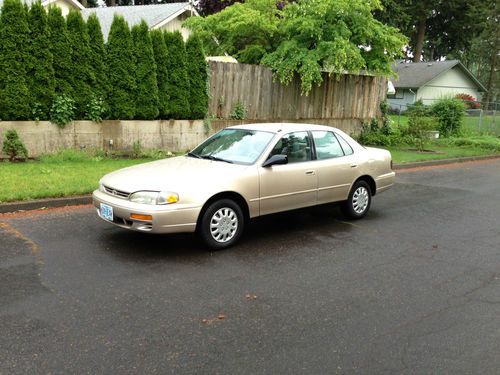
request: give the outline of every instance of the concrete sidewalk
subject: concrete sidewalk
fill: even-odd
[[[85,195],[81,196],[77,196],[58,198],[52,198],[36,200],[4,203],[0,204],[0,214],[19,211],[25,211],[39,209],[60,207],[78,205],[88,204],[92,203],[91,195]],[[469,162],[495,159],[499,159],[500,155],[496,155],[492,156],[466,157],[460,158],[436,160],[420,162],[396,164],[392,167],[395,171],[421,167],[436,166]]]

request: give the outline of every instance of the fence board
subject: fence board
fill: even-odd
[[[214,62],[210,62],[211,73],[210,78],[211,97],[209,104],[209,113],[224,118],[229,118],[236,104],[240,101],[247,109],[246,120],[272,121],[313,119],[320,120],[330,119],[347,120],[367,120],[378,115],[380,102],[385,99],[386,87],[386,78],[366,75],[351,75],[329,76],[325,73],[323,77],[324,81],[320,86],[314,86],[308,96],[302,95],[300,89],[300,78],[296,77],[289,85],[282,85],[277,79],[273,81],[271,70],[262,66]],[[219,99],[224,96],[224,103],[219,109]]]

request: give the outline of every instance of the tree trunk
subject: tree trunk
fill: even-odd
[[[422,55],[422,53],[424,42],[426,26],[426,20],[427,19],[423,18],[418,20],[416,33],[417,35],[416,43],[414,53],[413,62],[420,62]]]
[[[483,108],[488,109],[490,103],[489,103],[491,95],[491,92],[493,84],[493,77],[495,73],[496,64],[497,58],[497,53],[493,51],[492,55],[490,68],[487,81],[486,88],[487,91],[483,99]]]

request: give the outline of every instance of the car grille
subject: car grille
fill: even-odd
[[[127,199],[128,199],[129,195],[131,194],[123,191],[122,191],[103,185],[105,192],[109,194],[120,198]]]

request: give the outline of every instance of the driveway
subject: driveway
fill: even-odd
[[[238,246],[218,253],[205,252],[191,235],[157,236],[128,232],[102,223],[90,206],[0,216],[0,374],[166,374],[498,374],[500,362],[500,160],[399,172],[395,188],[374,198],[370,214],[362,221],[344,222],[337,209],[323,208],[275,215],[255,220]]]

